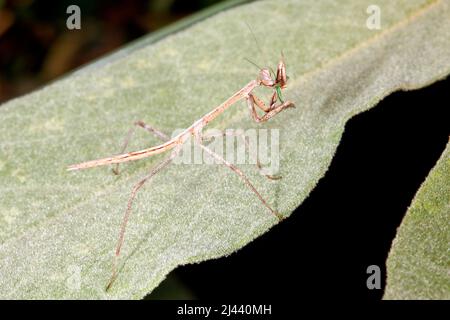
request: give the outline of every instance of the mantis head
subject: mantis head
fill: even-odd
[[[258,78],[261,84],[267,87],[273,87],[282,89],[286,87],[286,85],[288,78],[286,74],[286,69],[284,61],[284,57],[282,56],[278,65],[276,75],[274,73],[271,69],[265,68],[261,69]],[[272,78],[272,75],[274,75],[275,79]]]
[[[276,89],[275,99],[279,99],[281,103],[284,103],[281,90],[285,88],[287,83],[288,77],[286,74],[286,70],[283,53],[282,52],[280,61],[278,65],[276,75],[272,69],[265,68],[261,69],[258,78],[259,84],[268,87]],[[271,76],[275,76],[275,80],[273,77]]]

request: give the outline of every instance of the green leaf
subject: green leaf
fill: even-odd
[[[450,266],[449,251],[450,235],[449,218],[450,208],[449,204],[450,194],[450,142],[438,162],[418,191],[402,223],[394,240],[387,262],[388,276],[384,299],[450,299],[450,279],[449,270]]]
[[[38,91],[5,104],[0,109],[0,273],[1,298],[141,298],[156,287],[175,266],[230,254],[270,229],[277,221],[234,173],[222,166],[200,165],[173,165],[159,174],[139,192],[127,231],[118,277],[110,291],[104,292],[111,273],[113,254],[122,217],[132,185],[161,159],[161,155],[124,165],[121,176],[113,176],[109,168],[98,168],[77,172],[66,172],[67,165],[117,153],[127,131],[135,120],[143,120],[168,133],[178,128],[185,128],[257,76],[257,70],[242,58],[247,57],[261,64],[275,66],[283,49],[290,79],[283,98],[296,101],[297,108],[285,111],[266,124],[257,125],[250,120],[245,102],[239,103],[210,125],[216,128],[272,128],[280,130],[280,180],[270,181],[258,174],[253,164],[240,167],[273,207],[286,216],[301,204],[327,170],[348,119],[372,106],[394,90],[420,88],[450,74],[450,10],[448,1],[376,1],[381,10],[381,30],[369,30],[366,26],[367,8],[373,1],[260,1],[227,10],[177,33],[165,34],[156,43],[146,38],[114,55],[80,70]],[[145,147],[158,143],[153,137],[140,130],[129,150]],[[257,50],[247,24],[251,27],[266,57]]]

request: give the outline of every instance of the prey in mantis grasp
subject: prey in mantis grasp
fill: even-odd
[[[202,134],[202,129],[209,123],[230,107],[242,99],[246,100],[252,119],[258,123],[267,121],[285,109],[295,107],[293,102],[283,100],[281,90],[285,88],[288,80],[283,55],[277,67],[276,74],[267,68],[260,69],[257,79],[251,81],[222,103],[196,121],[189,127],[171,139],[165,134],[140,121],[135,124],[141,127],[157,136],[163,142],[159,145],[138,151],[123,153],[128,145],[128,141],[131,136],[132,130],[125,141],[121,154],[113,156],[72,165],[67,168],[71,171],[106,165],[117,164],[113,170],[117,173],[119,163],[137,160],[168,151],[171,151],[168,157],[151,169],[149,173],[134,185],[129,198],[121,226],[115,252],[112,276],[107,286],[109,290],[117,275],[117,264],[124,241],[124,237],[133,202],[139,189],[157,173],[167,166],[180,152],[184,143],[193,136],[196,143],[206,152],[220,163],[229,168],[238,175],[259,199],[262,203],[279,221],[284,217],[273,209],[239,168],[226,160],[220,155],[203,144],[205,138]],[[253,93],[254,89],[261,86],[274,90],[268,106]],[[256,107],[264,111],[262,116],[258,115]]]

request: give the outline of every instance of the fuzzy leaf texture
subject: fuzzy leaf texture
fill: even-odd
[[[450,144],[449,144],[436,165],[420,188],[411,205],[394,240],[387,263],[388,275],[384,299],[435,299],[450,300],[450,260],[449,256],[450,230],[449,222],[450,218]]]
[[[215,128],[271,128],[280,130],[280,180],[270,181],[256,172],[254,164],[240,167],[273,207],[287,217],[301,204],[327,170],[349,118],[370,108],[392,91],[418,89],[450,74],[450,1],[408,0],[398,1],[378,0],[381,11],[381,30],[370,30],[365,26],[369,15],[366,11],[373,1],[284,0],[280,1],[260,1],[240,5],[181,25],[184,29],[173,28],[157,37],[144,38],[119,52],[79,70],[37,91],[2,105],[0,111],[0,298],[35,298],[139,299],[149,293],[177,266],[223,256],[234,252],[271,228],[277,221],[235,174],[223,166],[199,165],[172,165],[158,175],[140,191],[134,204],[116,280],[110,291],[104,292],[111,273],[112,259],[120,225],[132,185],[163,157],[161,155],[122,165],[122,175],[116,176],[106,167],[74,172],[66,172],[67,165],[117,153],[126,133],[134,121],[142,120],[169,134],[175,129],[184,128],[230,96],[257,75],[257,69],[246,61],[244,57],[275,67],[283,49],[290,79],[284,97],[296,102],[297,108],[286,110],[264,125],[253,124],[244,101],[239,102],[210,125]],[[157,139],[140,130],[128,149],[135,150],[158,143]],[[247,24],[251,27],[264,53],[258,51]]]

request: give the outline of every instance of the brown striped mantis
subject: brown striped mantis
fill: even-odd
[[[278,65],[276,75],[268,68],[260,69],[257,79],[251,81],[221,104],[196,121],[189,127],[171,139],[165,134],[140,121],[134,123],[152,133],[164,142],[159,145],[138,151],[123,153],[127,146],[132,130],[126,138],[121,154],[109,157],[76,164],[69,166],[67,170],[77,170],[106,165],[117,164],[114,172],[118,173],[118,164],[125,162],[141,159],[171,150],[170,156],[152,168],[150,172],[135,184],[130,195],[122,222],[114,256],[112,277],[107,286],[107,291],[111,286],[117,275],[117,263],[124,241],[124,237],[133,202],[139,189],[157,173],[169,164],[180,152],[184,143],[192,137],[201,148],[220,163],[226,166],[239,176],[258,198],[261,202],[277,219],[281,220],[284,217],[272,208],[240,169],[203,144],[205,137],[201,134],[204,127],[230,107],[242,99],[246,100],[252,119],[258,123],[267,121],[285,109],[295,107],[294,103],[290,101],[283,101],[281,90],[285,88],[288,80],[283,55]],[[261,86],[271,88],[273,92],[268,106],[259,98],[252,93],[254,89]],[[256,106],[265,113],[261,116],[257,114]],[[271,75],[275,76],[274,80]]]

